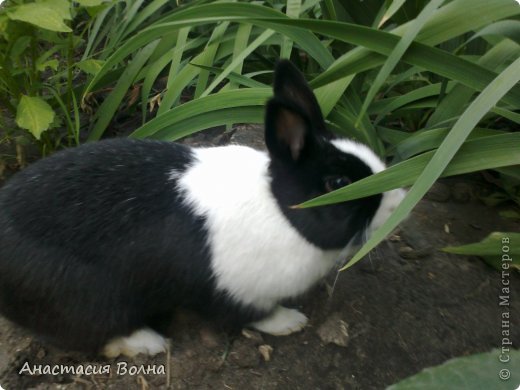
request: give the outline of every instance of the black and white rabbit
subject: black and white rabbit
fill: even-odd
[[[365,146],[346,139],[335,138],[327,131],[317,100],[298,70],[289,61],[280,61],[275,71],[274,97],[266,103],[265,136],[268,153],[241,146],[194,148],[173,143],[148,140],[116,139],[98,142],[59,152],[32,165],[16,175],[0,190],[0,312],[13,321],[64,348],[103,353],[108,356],[160,353],[165,349],[165,340],[161,334],[179,306],[194,308],[270,334],[283,335],[303,329],[307,321],[305,314],[278,305],[280,301],[302,294],[333,268],[340,251],[381,224],[403,197],[399,190],[330,206],[307,209],[295,209],[290,207],[385,169],[382,161]]]

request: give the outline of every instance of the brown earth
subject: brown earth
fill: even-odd
[[[489,351],[501,345],[501,313],[503,308],[499,306],[501,275],[478,258],[452,255],[438,250],[446,246],[478,241],[492,231],[520,231],[520,223],[500,218],[496,209],[485,207],[474,196],[482,182],[476,178],[463,177],[446,180],[437,184],[398,231],[378,247],[369,257],[338,276],[333,275],[294,304],[310,317],[310,324],[302,332],[285,337],[276,337],[250,332],[248,336],[225,334],[191,314],[183,312],[172,326],[170,352],[151,358],[140,356],[130,359],[109,360],[58,350],[41,342],[18,327],[0,317],[0,385],[7,389],[265,389],[381,389],[423,369],[443,362],[454,357]],[[243,127],[232,135],[215,131],[191,138],[191,144],[238,142],[258,146],[262,145],[261,135],[257,131]],[[88,363],[98,369],[110,364],[110,372],[92,375],[31,375],[26,371],[19,375],[26,362],[32,367],[39,365],[61,365],[87,368]],[[520,323],[519,274],[511,276],[511,338],[517,343],[520,339],[520,329],[514,325]],[[135,370],[140,367],[156,371],[134,375],[117,370],[117,362],[125,362]],[[497,377],[497,390],[503,385]]]

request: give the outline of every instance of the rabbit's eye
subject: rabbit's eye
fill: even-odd
[[[336,190],[349,184],[352,182],[349,177],[343,176],[332,176],[334,177],[330,177],[326,178],[325,183],[325,188],[327,192],[330,192]]]

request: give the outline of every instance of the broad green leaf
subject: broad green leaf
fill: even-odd
[[[441,176],[470,133],[486,113],[490,111],[507,92],[520,81],[520,58],[518,58],[489,84],[464,112],[433,156],[401,203],[382,226],[374,232],[372,236],[354,256],[343,269],[348,268],[360,260],[398,226],[398,224],[408,216],[411,211],[437,179]],[[520,159],[520,153],[514,152],[512,156]],[[511,133],[515,135],[520,133]]]
[[[25,22],[47,30],[62,32],[69,32],[73,31],[64,23],[64,17],[58,12],[45,3],[26,3],[28,4],[23,4],[8,10],[7,13],[8,17],[12,20],[17,20]]]
[[[86,73],[90,74],[91,75],[96,75],[102,67],[105,61],[101,60],[92,59],[88,59],[79,62],[74,65]]]
[[[51,59],[53,60],[49,60],[42,63],[38,63],[37,66],[37,70],[39,71],[43,71],[48,68],[53,69],[51,70],[57,71],[59,63],[57,59]]]
[[[515,268],[520,270],[520,233],[506,232],[493,232],[480,242],[476,243],[453,247],[446,247],[441,250],[450,253],[464,255],[473,255],[481,257],[491,266],[500,271],[509,268]]]
[[[16,122],[19,127],[29,130],[34,137],[39,140],[43,132],[48,129],[54,119],[55,114],[51,106],[46,101],[39,97],[32,97],[24,95],[23,94],[17,107]]]
[[[387,388],[387,390],[456,390],[515,390],[520,382],[520,351],[511,348],[508,352],[504,353],[497,349],[490,352],[455,358],[435,367],[424,369],[419,373]],[[510,373],[510,377],[501,380],[500,375],[506,375]]]
[[[45,5],[50,8],[57,12],[63,20],[72,20],[71,9],[71,5],[70,1],[66,0],[36,0],[37,4]]]

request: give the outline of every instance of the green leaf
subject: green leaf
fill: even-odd
[[[347,201],[376,194],[396,188],[408,186],[414,183],[434,156],[435,151],[431,151],[412,158],[392,166],[383,171],[353,183],[347,186],[303,203],[298,207],[312,207]],[[442,172],[441,177],[445,177],[488,169],[520,164],[520,154],[517,146],[520,142],[520,133],[507,133],[498,135],[470,140],[464,143],[446,169]]]
[[[207,88],[200,96],[201,97],[207,96],[211,92],[230,74],[232,70],[237,68],[245,59],[248,56],[268,39],[274,34],[274,31],[266,30],[261,34],[243,50],[240,54],[236,55],[232,62],[224,69],[222,73],[217,76]]]
[[[92,59],[88,59],[77,63],[77,64],[74,65],[86,73],[90,74],[91,75],[96,75],[102,67],[105,61],[101,60]]]
[[[240,3],[220,3],[189,7],[160,20],[153,25],[137,33],[132,39],[128,40],[115,51],[108,59],[102,70],[93,78],[87,87],[85,93],[91,92],[101,78],[126,57],[144,45],[177,29],[184,27],[219,22],[225,20],[246,22],[255,17],[282,17],[288,19],[285,15],[272,9],[254,4]],[[289,37],[320,64],[324,68],[328,67],[334,60],[332,55],[322,42],[311,32],[271,23],[258,21],[258,24],[270,28],[271,26],[276,27],[276,31]],[[199,61],[192,61],[198,64],[204,64]]]
[[[368,107],[378,91],[400,60],[426,22],[440,5],[445,1],[443,0],[431,0],[428,4],[420,13],[415,20],[413,20],[407,29],[404,34],[390,54],[371,85],[356,121],[356,127],[358,126]]]
[[[287,0],[286,5],[286,15],[291,18],[298,18],[300,14],[300,10],[302,6],[301,0]],[[286,58],[286,59],[290,58],[293,45],[293,41],[286,36],[282,37],[282,44],[280,50],[280,58]]]
[[[171,61],[166,87],[166,91],[163,97],[161,105],[158,110],[157,115],[161,115],[171,107],[178,96],[175,93],[174,85],[179,72],[181,62],[188,38],[190,27],[180,28],[178,32],[176,43],[174,49],[172,50]]]
[[[437,179],[441,176],[465,140],[478,123],[498,102],[510,89],[520,81],[520,58],[518,58],[489,84],[464,112],[426,166],[404,199],[383,225],[374,232],[372,236],[354,256],[343,269],[348,268],[360,260],[397,227],[399,223],[407,217],[411,211]],[[512,153],[515,157],[520,158],[520,152]]]
[[[66,0],[36,0],[36,3],[46,6],[52,9],[58,13],[63,20],[72,20],[71,10],[70,9],[71,5],[70,1]]]
[[[35,138],[39,140],[43,132],[48,129],[54,119],[55,114],[51,106],[46,101],[39,97],[32,97],[24,95],[23,94],[17,107],[16,122],[19,127],[29,130],[33,134]]]
[[[253,26],[250,24],[240,24],[238,27],[236,35],[235,35],[233,51],[233,59],[237,58],[243,51],[247,49],[248,44]],[[243,60],[239,65],[234,68],[230,73],[230,75],[234,73],[235,74],[241,75],[243,68]],[[237,88],[237,85],[233,80],[228,84],[231,89]],[[221,74],[222,72],[217,73]]]
[[[388,387],[386,390],[434,390],[441,389],[450,390],[454,389],[461,390],[512,390],[516,388],[520,382],[520,351],[511,349],[506,353],[502,353],[500,350],[496,349],[490,352],[452,359],[438,366],[425,369],[419,373],[398,383]],[[506,372],[500,370],[507,370],[511,376],[505,380],[501,379],[499,375]],[[501,360],[507,360],[507,362],[501,362]]]
[[[502,269],[512,267],[520,270],[520,233],[504,232],[493,232],[480,242],[454,247],[446,247],[441,250],[450,253],[464,255],[473,255],[482,257],[490,265],[496,269],[501,271]]]
[[[391,5],[390,5],[386,11],[382,16],[380,20],[376,20],[375,23],[374,27],[380,28],[400,9],[405,2],[407,0],[393,0]]]
[[[401,61],[426,69],[450,79],[456,80],[476,90],[483,90],[498,74],[469,61],[439,49],[416,42],[413,42],[403,56]],[[308,30],[325,35],[347,42],[369,48],[374,51],[388,56],[399,42],[399,37],[388,33],[353,24],[318,20],[296,20],[279,18],[281,19],[269,19],[271,23],[286,25]],[[336,63],[310,82],[311,86],[318,87],[329,83],[353,73],[360,71],[350,64]],[[513,105],[520,105],[520,86],[512,86],[511,90],[504,96],[504,101]]]
[[[52,70],[57,71],[57,70],[59,63],[57,59],[52,59],[41,63],[37,63],[37,67],[38,71],[43,71],[47,68],[51,68]]]
[[[438,148],[447,135],[450,129],[446,128],[440,128],[436,129],[419,131],[415,133],[396,145],[395,154],[396,157],[402,160],[407,159],[422,152]],[[503,133],[502,131],[496,130],[475,128],[468,137],[468,141],[470,139],[491,136]]]
[[[88,137],[88,141],[98,140],[102,135],[118,108],[126,92],[134,81],[137,74],[144,64],[152,54],[159,41],[157,39],[146,46],[138,52],[126,68],[112,91],[99,108],[96,113],[96,123]]]
[[[29,3],[27,4],[23,4],[8,10],[7,13],[8,17],[12,20],[17,20],[25,22],[47,30],[62,32],[69,32],[73,31],[64,23],[64,17],[59,11],[55,10],[47,3]]]
[[[261,123],[263,119],[264,110],[263,106],[247,106],[245,107],[222,108],[223,109],[204,112],[195,117],[190,117],[180,121],[164,130],[156,132],[151,138],[169,141],[173,141],[201,130],[224,125],[238,123]]]
[[[87,7],[93,7],[98,6],[104,3],[106,1],[104,0],[73,0],[82,6]]]
[[[479,31],[479,32],[472,36],[468,42],[480,37],[488,35],[497,35],[504,36],[509,38],[518,44],[520,44],[520,21],[516,20],[503,20],[489,25]]]
[[[229,123],[245,123],[245,120],[239,120],[236,116],[232,114],[233,109],[238,110],[243,107],[250,108],[254,108],[262,112],[265,102],[272,94],[271,88],[249,88],[228,91],[196,99],[176,107],[157,117],[151,120],[131,134],[130,136],[136,138],[152,137],[157,138],[155,134],[161,131],[163,135],[159,138],[166,139],[173,139],[178,136],[170,134],[170,130],[175,126],[184,121],[191,119],[195,121],[188,124],[194,128],[181,131],[183,135],[191,134],[196,129],[206,128],[211,126],[203,127],[205,125],[202,115],[212,112],[220,112],[220,120],[216,117],[211,117],[221,125]],[[259,117],[255,116],[251,122],[261,122],[262,115]],[[224,113],[224,109],[231,109]],[[256,120],[260,117],[260,121]]]

